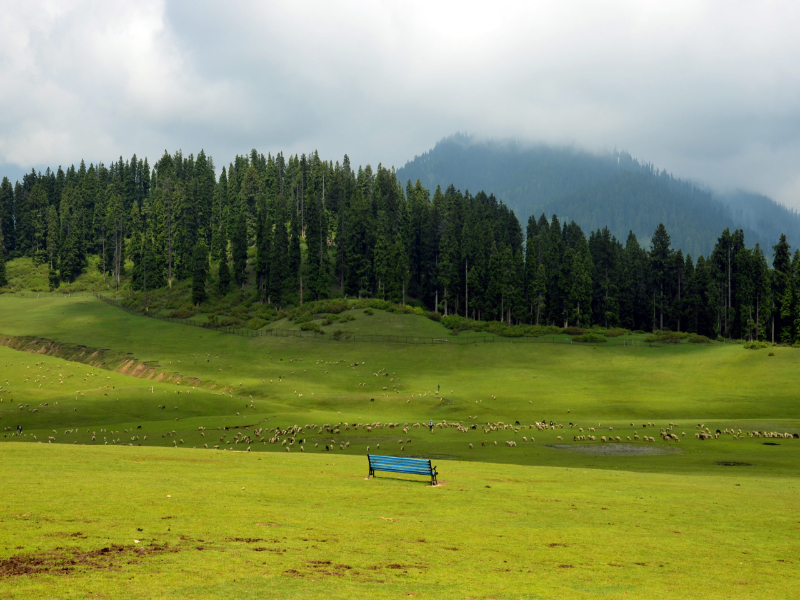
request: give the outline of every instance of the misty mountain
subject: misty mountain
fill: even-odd
[[[716,194],[634,159],[629,153],[616,151],[598,155],[572,148],[524,145],[511,141],[476,142],[469,136],[459,134],[440,140],[432,150],[414,158],[397,171],[400,181],[419,179],[429,189],[453,184],[458,188],[476,193],[481,190],[492,193],[508,205],[524,225],[530,216],[558,214],[560,220],[574,220],[586,232],[607,226],[618,239],[625,240],[631,229],[642,244],[646,245],[658,224],[663,222],[672,238],[673,246],[693,255],[708,255],[722,230],[726,228],[743,229],[748,246],[761,244],[768,256],[781,233],[786,233],[792,246],[800,240],[800,216],[766,197],[742,192],[725,195]]]

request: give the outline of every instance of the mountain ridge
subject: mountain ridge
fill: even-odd
[[[519,143],[513,140],[477,141],[467,134],[456,134],[442,139],[430,150],[415,157],[397,171],[401,181],[419,179],[429,189],[453,184],[460,189],[492,193],[507,204],[524,224],[531,215],[536,218],[544,212],[548,218],[554,214],[574,220],[587,232],[607,226],[618,239],[625,239],[631,230],[645,246],[659,222],[664,222],[676,248],[695,255],[708,255],[722,229],[743,229],[749,247],[759,243],[769,254],[783,232],[794,246],[800,239],[800,216],[765,196],[741,191],[721,194],[676,177],[645,162],[641,162],[625,151],[596,154],[578,148]]]

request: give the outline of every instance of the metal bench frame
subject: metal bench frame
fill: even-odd
[[[369,472],[368,477],[375,477],[375,471],[380,471],[420,475],[431,477],[431,486],[438,485],[436,466],[432,466],[430,460],[426,459],[410,458],[368,454],[369,468]]]

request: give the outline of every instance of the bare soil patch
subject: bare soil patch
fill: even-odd
[[[114,568],[118,565],[144,559],[151,556],[180,551],[166,544],[160,545],[156,544],[145,546],[127,545],[112,545],[94,550],[85,551],[80,548],[62,549],[15,555],[5,559],[0,559],[0,580],[25,575],[33,576],[42,574],[67,575],[78,569],[100,570]]]

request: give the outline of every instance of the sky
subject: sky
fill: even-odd
[[[790,207],[800,207],[800,2],[703,1],[637,2],[623,0],[495,2],[361,1],[137,0],[133,2],[86,0],[28,0],[3,4],[0,21],[0,176],[50,166],[147,156],[153,161],[165,150],[196,154],[201,148],[214,157],[217,168],[248,151],[303,153],[318,149],[323,158],[341,159],[346,152],[354,163],[399,167],[451,133],[573,146],[599,152],[618,148],[677,175],[724,190],[738,188],[763,193]]]

